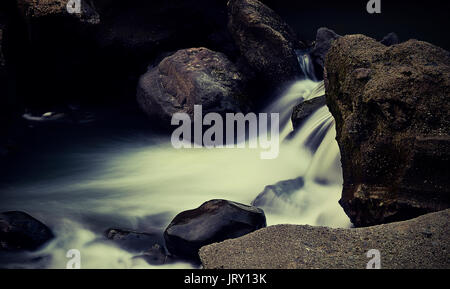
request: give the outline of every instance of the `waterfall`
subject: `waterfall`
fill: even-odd
[[[33,153],[24,157],[24,161],[11,170],[6,184],[0,184],[0,190],[3,194],[0,211],[17,210],[25,211],[52,227],[57,238],[43,249],[31,256],[50,256],[45,266],[52,268],[65,268],[67,249],[78,249],[82,252],[83,268],[131,268],[152,266],[131,258],[131,254],[102,239],[103,230],[114,227],[144,231],[162,231],[177,213],[197,207],[207,200],[222,198],[250,205],[267,186],[288,180],[288,190],[277,195],[268,206],[264,206],[268,225],[287,223],[346,227],[351,224],[338,203],[342,188],[342,176],[339,151],[335,138],[334,121],[326,106],[313,113],[294,134],[290,119],[293,107],[301,102],[324,94],[323,82],[317,82],[311,73],[305,73],[310,77],[293,83],[265,112],[280,112],[280,153],[276,159],[264,160],[260,159],[260,149],[241,148],[237,149],[174,149],[168,137],[135,128],[131,125],[104,134],[101,127],[97,134],[87,135],[83,130],[70,132],[70,138],[42,140],[42,146],[34,147]],[[309,56],[303,55],[302,71],[312,72]],[[179,267],[186,268],[191,265],[182,263],[159,267]],[[38,262],[26,266],[40,266]]]
[[[307,52],[297,52],[301,68],[304,73],[305,78],[294,83],[282,96],[266,109],[271,112],[280,112],[280,128],[284,150],[298,150],[296,160],[303,163],[304,167],[295,178],[283,180],[271,187],[267,187],[265,191],[253,202],[262,207],[275,223],[291,223],[294,217],[298,223],[336,227],[345,227],[350,225],[348,218],[340,207],[338,203],[342,189],[342,173],[339,148],[335,139],[336,135],[334,120],[326,105],[321,107],[306,119],[300,127],[292,134],[293,127],[290,119],[294,106],[302,102],[325,94],[324,82],[315,79],[311,60]]]
[[[310,55],[308,51],[296,50],[297,58],[302,72],[306,79],[311,79],[309,80],[317,81],[315,74],[314,66],[311,59]]]

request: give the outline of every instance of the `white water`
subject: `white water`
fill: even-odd
[[[188,267],[192,265],[182,263],[162,266],[151,266],[142,261],[132,260],[133,255],[101,240],[103,230],[109,227],[119,227],[140,230],[163,229],[178,212],[197,207],[207,200],[221,198],[248,204],[268,185],[281,181],[304,176],[305,185],[291,196],[289,202],[279,201],[277,205],[266,212],[268,226],[283,223],[319,225],[334,227],[348,227],[350,222],[338,203],[342,187],[342,177],[339,151],[335,138],[334,121],[325,106],[309,117],[295,137],[282,141],[278,158],[271,160],[261,160],[259,149],[174,149],[166,139],[153,139],[149,145],[148,136],[139,135],[133,140],[119,140],[88,148],[73,148],[64,160],[64,166],[58,174],[47,178],[4,188],[2,194],[9,197],[0,206],[1,210],[24,210],[51,226],[57,237],[45,248],[33,255],[39,256],[43,254],[52,256],[46,267],[55,268],[65,268],[67,250],[75,248],[81,251],[82,268],[157,268]],[[266,110],[270,112],[280,112],[282,140],[293,130],[290,118],[293,107],[302,99],[308,99],[324,94],[323,83],[310,80],[302,80],[295,83]],[[42,156],[42,162],[59,161],[56,153],[50,157]],[[308,145],[312,141],[320,144],[312,150]]]

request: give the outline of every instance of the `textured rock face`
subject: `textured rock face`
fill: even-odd
[[[326,59],[326,77],[325,82],[328,106],[336,121],[337,140],[340,147],[344,181],[342,197],[340,203],[351,220],[357,226],[365,226],[407,219],[429,212],[440,210],[449,207],[450,183],[449,175],[450,153],[450,100],[450,53],[428,43],[412,40],[389,47],[362,35],[350,35],[334,41]]]
[[[366,269],[368,263],[374,256],[367,257],[368,250],[377,249],[380,253],[380,263],[381,269],[423,269],[428,268],[439,269],[450,269],[450,228],[449,224],[450,210],[424,215],[412,220],[363,228],[349,229],[334,229],[323,227],[315,227],[304,225],[278,225],[265,228],[239,238],[209,245],[201,248],[199,253],[204,269]]]
[[[252,68],[264,79],[273,85],[277,85],[286,81],[293,80],[302,74],[299,65],[295,49],[301,47],[292,29],[272,10],[260,2],[255,0],[230,0],[228,4],[229,20],[228,27],[241,53],[246,59]]]
[[[235,112],[240,110],[239,101],[243,96],[246,83],[246,78],[233,63],[228,60],[224,54],[215,52],[205,48],[191,48],[189,49],[181,50],[161,61],[158,66],[154,67],[141,77],[138,85],[137,98],[141,107],[149,116],[158,118],[168,125],[173,114],[177,112],[185,112],[192,115],[194,104],[201,104],[204,114],[211,111],[220,113],[227,112]]]
[[[203,246],[216,242],[220,242],[227,239],[239,237],[266,226],[266,221],[264,213],[261,209],[225,200],[212,200],[202,204],[199,208],[182,212],[175,217],[166,229],[164,233],[167,248],[171,254],[183,258],[198,260],[198,250]]]
[[[55,236],[48,227],[36,219],[25,213],[17,211],[11,211],[9,212],[0,213],[0,250],[11,251],[17,251],[26,250],[31,251],[37,249]]]

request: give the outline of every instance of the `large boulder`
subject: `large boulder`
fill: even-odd
[[[427,214],[411,220],[362,228],[334,229],[330,228],[305,225],[279,225],[267,227],[239,238],[209,245],[201,248],[199,252],[203,267],[207,269],[365,269],[374,267],[373,261],[378,254],[371,249],[378,250],[381,269],[450,269],[450,228],[449,224],[450,210],[440,212]]]
[[[8,212],[0,213],[0,251],[32,251],[39,248],[54,237],[52,231],[44,224],[26,213],[18,211],[12,211]]]
[[[196,209],[185,211],[177,215],[165,230],[164,235],[167,248],[172,255],[187,259],[198,260],[198,250],[203,246],[216,242],[220,242],[224,240],[239,237],[266,226],[266,221],[264,213],[261,209],[225,200],[212,200],[206,202]]]
[[[450,181],[449,177],[450,151],[450,119],[448,115],[450,108],[450,53],[429,43],[413,40],[389,47],[363,35],[349,35],[334,41],[326,59],[326,85],[327,104],[336,121],[337,139],[340,148],[344,182],[342,196],[340,203],[355,226],[365,226],[407,219],[429,212],[441,210],[450,207]]]
[[[246,77],[239,70],[224,54],[212,51],[206,48],[191,48],[178,51],[174,54],[163,59],[157,66],[152,68],[140,78],[137,90],[137,99],[141,107],[149,116],[157,118],[168,125],[173,114],[177,112],[184,112],[192,115],[195,104],[202,105],[203,113],[214,112],[222,113],[240,111],[240,102],[245,96]]]
[[[333,41],[337,39],[342,36],[336,34],[333,30],[323,27],[318,29],[314,46],[311,51],[311,57],[313,60],[313,64],[318,78],[321,79],[323,78],[324,64],[326,55],[330,48]]]
[[[276,86],[284,82],[293,80],[301,75],[301,71],[295,49],[303,48],[292,29],[272,10],[257,0],[229,0],[228,5],[229,20],[228,27],[241,53],[258,75],[269,83]]]

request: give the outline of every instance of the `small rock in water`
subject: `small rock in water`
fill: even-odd
[[[227,239],[236,238],[257,230],[266,226],[266,219],[263,210],[255,207],[225,200],[213,200],[206,202],[196,209],[185,211],[177,215],[165,230],[164,235],[167,248],[171,254],[184,259],[199,261],[198,250],[205,245],[223,241]]]
[[[304,186],[304,180],[302,177],[298,177],[298,178],[290,180],[281,181],[273,185],[269,185],[265,187],[263,192],[262,192],[255,198],[251,204],[254,206],[260,207],[271,208],[276,207],[276,204],[283,203],[290,203],[290,196]]]
[[[140,232],[130,231],[119,229],[108,229],[105,233],[106,238],[112,241],[125,250],[132,252],[140,253],[152,249],[155,245],[162,246],[163,242],[162,234],[154,233],[146,233]]]
[[[167,255],[164,248],[157,244],[155,244],[149,250],[145,251],[142,255],[136,256],[133,258],[137,259],[141,258],[151,265],[161,265],[169,263],[170,263],[174,260]]]
[[[26,213],[18,211],[8,211],[0,214],[0,251],[33,251],[39,248],[54,237],[52,231],[44,224]]]

